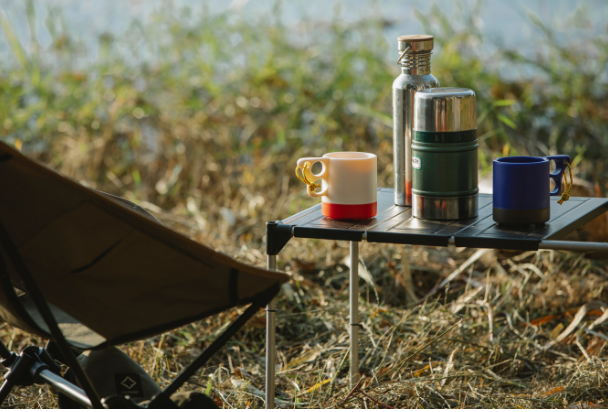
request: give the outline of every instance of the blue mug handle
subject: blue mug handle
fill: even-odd
[[[555,185],[554,190],[550,192],[550,196],[558,195],[561,190],[562,180],[562,176],[565,171],[567,166],[566,166],[565,162],[571,163],[571,158],[567,155],[556,155],[552,156],[545,156],[546,159],[555,161],[556,167],[553,173],[550,173],[550,178],[554,181]]]

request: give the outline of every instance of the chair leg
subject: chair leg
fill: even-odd
[[[10,378],[9,378],[4,381],[4,382],[0,388],[0,407],[2,407],[2,405],[5,400],[8,396],[15,385],[14,380]]]
[[[6,347],[2,341],[0,341],[0,357],[2,361],[1,363],[4,367],[9,368],[15,364],[18,359],[17,353],[12,352]],[[15,385],[17,381],[15,376],[12,376],[8,373],[4,382],[0,388],[0,408],[7,397]]]
[[[266,307],[267,316],[266,329],[266,368],[265,385],[266,409],[274,409],[275,405],[275,377],[276,355],[276,302],[274,298]],[[267,255],[267,268],[270,270],[276,270],[276,255]]]
[[[7,348],[1,340],[0,341],[0,357],[3,361],[7,360],[12,356],[12,352]]]
[[[6,398],[14,386],[29,386],[39,382],[38,377],[42,370],[47,370],[55,372],[59,372],[60,368],[42,348],[31,346],[24,349],[20,355],[11,352],[9,357],[3,359],[2,363],[9,371],[5,376],[5,381],[0,389],[0,406]]]

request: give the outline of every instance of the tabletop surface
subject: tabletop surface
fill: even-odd
[[[479,194],[479,210],[478,217],[464,220],[450,221],[425,220],[413,218],[410,207],[402,207],[394,205],[392,189],[378,188],[378,213],[374,218],[363,221],[340,221],[327,218],[321,214],[321,205],[319,204],[281,221],[282,224],[291,225],[293,237],[303,238],[360,241],[364,239],[369,242],[409,244],[432,246],[448,246],[449,239],[453,237],[456,247],[490,248],[524,250],[537,250],[541,240],[560,240],[570,233],[608,210],[608,198],[594,198],[572,197],[561,205],[557,204],[558,197],[551,197],[551,218],[549,222],[540,226],[531,225],[517,228],[500,226],[492,219],[492,194]]]

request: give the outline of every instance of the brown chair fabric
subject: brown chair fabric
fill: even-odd
[[[33,161],[0,141],[0,218],[47,301],[69,318],[78,320],[94,333],[113,343],[142,338],[194,321],[236,305],[249,303],[259,294],[289,280],[284,274],[246,265],[189,239],[138,213],[127,205],[99,192],[87,188]],[[11,324],[35,332],[37,327],[18,313],[4,294],[0,292],[0,316]],[[19,276],[9,264],[9,274],[14,284],[20,285]]]

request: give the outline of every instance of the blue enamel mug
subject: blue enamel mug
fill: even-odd
[[[504,157],[493,160],[493,218],[497,223],[509,225],[520,225],[541,224],[550,220],[550,196],[559,194],[561,190],[563,175],[566,168],[566,162],[570,163],[570,157],[566,155],[556,155],[543,157],[523,156]],[[550,160],[555,161],[556,167],[554,171],[550,172]],[[550,192],[550,178],[555,184],[554,190]]]

